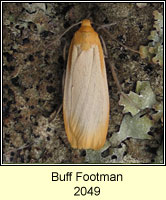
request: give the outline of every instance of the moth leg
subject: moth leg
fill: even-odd
[[[124,93],[121,86],[119,82],[119,80],[117,76],[117,73],[115,71],[114,63],[110,61],[109,63],[108,61],[109,66],[111,69],[112,75],[117,87],[120,94],[125,98],[138,109],[141,110],[141,108],[139,108],[139,106],[135,104],[132,100],[133,99],[130,99],[128,95]]]
[[[115,67],[113,63],[114,62],[108,61],[109,66],[111,70],[113,78],[115,82],[119,93],[120,93],[124,92],[122,90],[122,88],[119,81],[117,74],[115,70]]]
[[[108,61],[109,66],[111,70],[113,78],[117,86],[119,93],[123,92],[122,91],[122,88],[119,82],[119,80],[116,73],[114,65],[111,61]],[[102,37],[101,35],[100,37],[103,48],[104,53],[104,57],[108,59],[109,58],[105,42],[103,38]]]
[[[70,31],[70,29],[71,29],[76,26],[80,24],[81,24],[81,20],[80,22],[74,24],[70,26],[70,27],[57,37],[57,39],[52,42],[52,40],[47,46],[47,48],[51,48],[50,47],[52,48],[55,44],[56,46],[56,43],[60,41],[60,40],[64,35]]]
[[[116,84],[119,94],[120,94],[125,98],[138,109],[141,110],[138,105],[135,104],[132,100],[133,99],[130,99],[128,95],[124,93],[121,86],[117,75],[115,65],[114,67],[114,62],[112,61],[108,61],[108,64],[111,70],[113,78]],[[104,53],[106,58],[108,59],[109,57],[108,55],[106,46],[104,41],[102,37],[100,37],[102,42]],[[137,54],[137,51],[136,52]]]
[[[114,65],[113,61],[108,61],[109,66],[111,70],[113,78],[115,82],[119,93],[131,103],[138,109],[140,109],[128,96],[128,95],[124,93],[121,86],[117,75],[115,66]],[[100,37],[102,44],[105,58],[107,58],[108,60],[109,56],[108,55],[106,46],[103,38],[100,36]]]
[[[140,55],[140,52],[137,50],[131,48],[118,41],[117,39],[113,37],[107,29],[103,27],[99,28],[101,29],[108,35],[111,40],[116,42],[121,46],[128,50],[138,54]]]
[[[105,42],[102,36],[98,36],[100,37],[103,49],[104,57],[107,58],[108,58],[108,54]]]

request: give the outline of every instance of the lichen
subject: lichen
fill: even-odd
[[[142,110],[146,108],[151,108],[156,102],[156,100],[155,95],[150,86],[150,83],[147,81],[137,81],[136,89],[136,93],[135,93],[131,91],[130,92],[129,94],[125,96],[123,95],[120,96],[120,99],[119,104],[123,106],[124,106],[123,114],[124,113],[130,112],[133,116],[140,112]]]
[[[153,107],[155,109],[156,113],[152,115],[153,120],[157,121],[160,120],[161,120],[162,124],[163,122],[163,103],[162,102],[160,103],[157,102]]]
[[[148,133],[153,125],[153,121],[149,119],[147,115],[142,116],[141,113],[139,113],[133,117],[128,114],[125,115],[122,121],[121,126],[119,132],[113,134],[113,135],[110,139],[111,145],[114,147],[118,146],[121,142],[125,140],[125,139],[130,137],[140,139],[150,139],[152,138]]]
[[[149,62],[154,62],[152,63],[159,64],[161,66],[163,66],[163,15],[156,10],[153,13],[155,21],[154,22],[153,28],[156,29],[151,31],[149,37],[148,35],[148,40],[150,40],[150,41],[147,46],[145,46],[141,45],[139,51],[142,58],[148,58]]]

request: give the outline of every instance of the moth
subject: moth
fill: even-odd
[[[92,149],[96,150],[101,148],[105,143],[108,129],[109,119],[109,112],[110,108],[109,101],[108,87],[105,64],[102,46],[99,38],[97,32],[96,33],[91,25],[90,20],[86,19],[82,21],[81,27],[76,31],[70,45],[67,63],[67,67],[64,87],[63,110],[63,114],[65,129],[68,139],[70,143],[73,148],[82,149]]]

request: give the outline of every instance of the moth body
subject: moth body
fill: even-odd
[[[83,20],[80,29],[75,33],[70,46],[68,58],[66,75],[65,80],[64,92],[63,107],[63,112],[65,128],[69,142],[73,148],[84,149],[100,149],[104,145],[106,138],[108,128],[109,118],[109,99],[108,88],[105,65],[102,47],[97,33],[94,30],[91,25],[89,20]]]

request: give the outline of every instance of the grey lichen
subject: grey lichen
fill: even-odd
[[[119,132],[112,134],[114,135],[110,138],[110,142],[113,147],[114,147],[118,146],[121,142],[125,140],[125,139],[130,137],[140,139],[151,139],[151,136],[147,134],[150,130],[150,129],[153,125],[153,121],[149,119],[146,115],[142,117],[141,114],[142,113],[139,113],[133,117],[128,114],[125,115],[121,124],[121,126]]]
[[[150,43],[149,41],[148,46],[145,46],[141,45],[139,51],[142,58],[148,58],[149,62],[154,62],[152,63],[159,64],[161,66],[163,66],[163,15],[156,10],[153,13],[155,21],[153,26],[155,30],[153,30],[151,31],[149,37],[148,35],[148,40],[150,40]]]
[[[129,94],[125,96],[123,95],[120,96],[120,99],[119,104],[123,106],[124,106],[123,114],[124,113],[130,112],[133,116],[135,115],[142,110],[146,108],[150,108],[156,103],[156,99],[155,95],[150,86],[150,83],[147,81],[138,81],[136,87],[136,93],[135,93],[131,91],[130,92]]]

